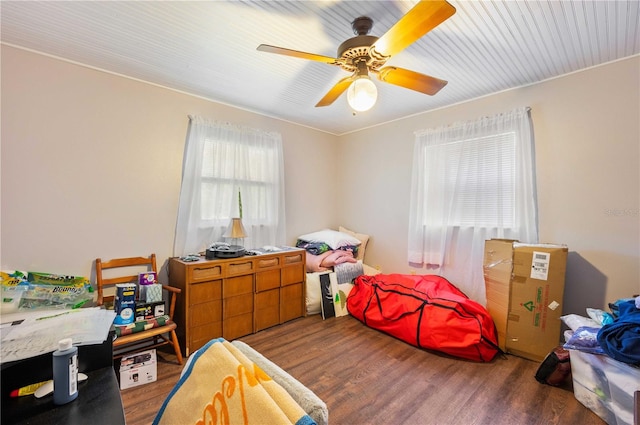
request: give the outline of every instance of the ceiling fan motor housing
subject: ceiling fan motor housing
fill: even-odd
[[[372,58],[370,54],[370,48],[378,39],[378,37],[366,35],[358,35],[358,36],[348,39],[340,45],[337,52],[338,62],[341,68],[349,72],[354,72],[358,69],[357,62],[363,59],[366,60],[369,69],[376,70],[382,66],[387,61]]]
[[[354,34],[359,35],[367,35],[373,27],[373,21],[371,18],[364,16],[360,16],[351,23]]]

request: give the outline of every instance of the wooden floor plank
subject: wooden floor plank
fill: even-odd
[[[558,424],[603,425],[603,421],[574,398],[570,385],[558,388],[540,384],[533,378],[539,363],[510,355],[500,356],[488,363],[477,363],[419,349],[378,331],[369,328],[350,316],[323,320],[319,314],[289,322],[240,339],[277,364],[313,391],[328,404],[330,425],[389,424],[450,424],[535,425]],[[177,381],[182,368],[175,363],[175,356],[167,351],[159,351],[158,382],[121,391],[128,425],[150,424],[167,396]]]

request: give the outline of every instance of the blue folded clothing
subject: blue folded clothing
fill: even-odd
[[[618,315],[612,324],[603,325],[598,334],[597,339],[603,351],[608,355],[614,359],[629,364],[640,365],[640,309],[637,308],[633,299],[618,304]]]

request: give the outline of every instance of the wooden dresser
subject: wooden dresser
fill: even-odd
[[[303,316],[305,311],[305,250],[291,248],[280,252],[231,259],[201,260],[194,262],[184,262],[175,257],[169,260],[169,281],[171,285],[182,289],[175,311],[174,318],[178,326],[177,333],[186,357],[215,337],[223,337],[229,341],[296,318]]]

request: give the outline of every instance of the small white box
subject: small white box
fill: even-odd
[[[157,381],[157,375],[156,350],[153,349],[125,356],[121,359],[120,370],[120,389],[122,390]]]

